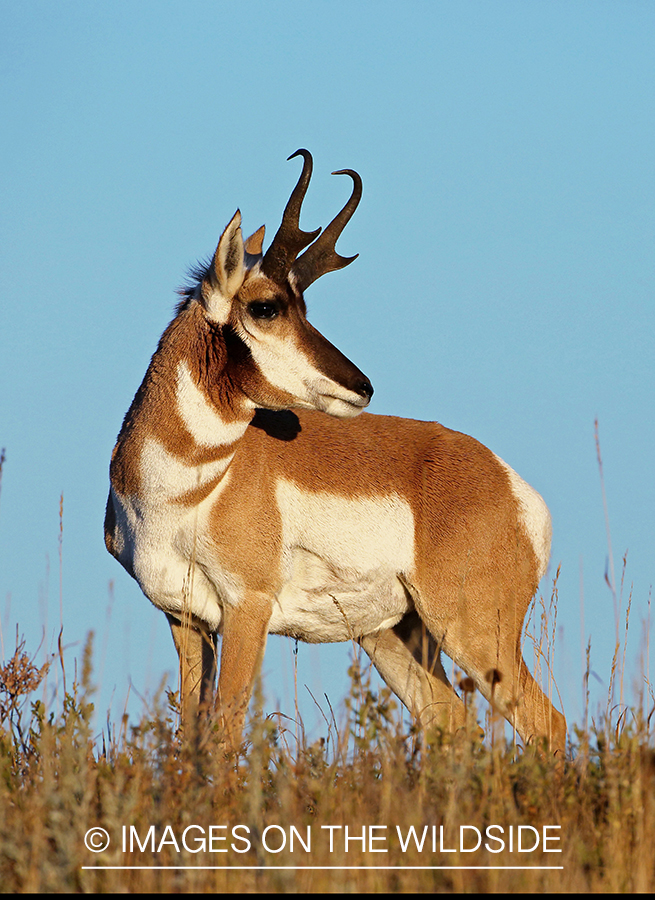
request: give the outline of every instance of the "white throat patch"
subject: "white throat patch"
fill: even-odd
[[[194,381],[188,364],[183,360],[177,366],[177,388],[176,393],[178,410],[185,425],[197,444],[207,447],[215,447],[230,444],[239,439],[246,429],[243,422],[226,422],[212,405],[204,393]]]

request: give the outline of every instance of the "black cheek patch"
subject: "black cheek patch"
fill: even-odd
[[[246,362],[251,359],[251,351],[230,324],[223,327],[223,334],[227,351],[227,357],[232,361],[238,365]]]

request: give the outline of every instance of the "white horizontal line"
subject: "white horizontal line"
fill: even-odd
[[[562,870],[564,866],[385,866],[381,865],[373,866],[199,866],[82,866],[82,870],[236,870],[241,871],[264,870],[344,870],[348,871],[361,870]]]

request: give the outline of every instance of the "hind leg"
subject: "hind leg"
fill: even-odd
[[[552,752],[564,757],[566,745],[566,721],[563,715],[555,709],[551,702],[530,673],[517,645],[516,652],[518,675],[518,694],[502,691],[502,683],[492,686],[488,677],[489,693],[493,698],[492,702],[498,706],[509,721],[514,723],[518,732],[526,743],[546,738]]]
[[[466,725],[466,708],[455,692],[446,675],[440,660],[439,648],[415,612],[410,612],[394,628],[367,635],[358,640],[371,659],[383,679],[423,728],[436,725],[447,731],[454,731]]]
[[[520,637],[526,603],[518,603],[515,596],[490,606],[465,602],[461,604],[460,615],[443,630],[443,649],[471,677],[486,700],[514,726],[526,745],[536,739],[546,739],[554,753],[563,754],[565,750],[566,723],[563,715],[556,710],[530,673],[523,659],[520,646]],[[439,634],[440,625],[433,625],[427,616],[427,624]]]
[[[528,744],[536,740],[546,739],[552,752],[564,756],[566,740],[566,722],[564,716],[556,710],[529,671],[521,654],[520,648],[517,644],[513,651],[509,647],[503,654],[499,654],[496,665],[490,666],[477,664],[470,672],[481,692],[494,708],[498,709],[509,722],[515,726],[524,743]]]

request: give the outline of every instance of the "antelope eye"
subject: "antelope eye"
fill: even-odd
[[[275,318],[278,314],[278,307],[274,302],[260,301],[253,301],[248,306],[248,312],[253,318],[258,319],[269,320]]]

